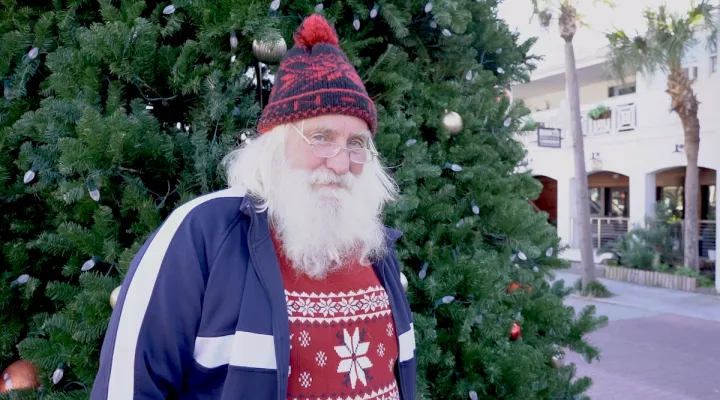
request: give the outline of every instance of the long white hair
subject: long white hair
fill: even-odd
[[[362,173],[356,176],[350,173],[340,176],[327,169],[321,169],[309,171],[291,168],[286,161],[286,140],[292,129],[290,125],[281,125],[256,138],[245,141],[244,145],[227,155],[223,162],[230,187],[239,188],[254,198],[258,212],[267,211],[274,232],[282,244],[282,250],[297,271],[314,278],[323,278],[327,273],[351,265],[368,265],[372,259],[382,256],[386,250],[385,230],[381,216],[384,206],[397,198],[398,188],[393,178],[383,167],[377,156],[363,167]],[[346,190],[329,191],[312,189],[315,183],[340,183]]]

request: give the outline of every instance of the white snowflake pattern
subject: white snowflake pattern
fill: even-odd
[[[355,314],[359,309],[358,305],[358,301],[353,298],[343,298],[339,303],[340,311],[345,315],[351,314]]]
[[[336,303],[330,299],[320,299],[317,306],[317,311],[323,314],[324,317],[330,316],[334,316],[336,312]]]
[[[349,376],[352,389],[355,389],[358,379],[367,387],[367,380],[364,370],[373,366],[370,360],[366,355],[369,349],[370,342],[360,342],[359,328],[356,327],[352,335],[344,328],[344,345],[339,346],[335,346],[335,352],[342,358],[337,369],[337,373],[349,373]]]
[[[296,302],[293,300],[287,300],[287,311],[289,315],[292,315],[294,312],[296,308]]]
[[[319,351],[316,356],[316,360],[319,366],[323,367],[325,366],[327,362],[327,358],[326,354],[322,351]]]
[[[311,341],[310,334],[306,331],[302,331],[304,332],[301,332],[299,340],[300,340],[300,345],[303,347],[308,347],[310,344],[310,339]]]
[[[305,316],[310,315],[308,316],[312,316],[314,315],[316,311],[315,309],[315,305],[312,300],[308,299],[304,299],[302,298],[298,300],[297,299],[296,306],[297,310],[303,314]]]
[[[299,381],[302,387],[306,388],[310,387],[312,382],[312,378],[308,372],[304,372],[299,376]]]
[[[395,364],[395,360],[394,358],[390,358],[388,366],[389,366],[390,373],[394,371]]]
[[[376,296],[372,295],[365,294],[361,302],[361,307],[363,311],[367,312],[371,311],[375,311],[376,306],[375,303],[375,297]]]
[[[377,350],[380,357],[384,357],[385,352],[385,348],[383,343],[380,343],[378,346],[378,350]]]
[[[388,323],[387,328],[387,333],[389,337],[392,337],[394,332],[394,328],[392,323]]]
[[[389,298],[386,292],[382,292],[378,297],[377,295],[377,307],[381,309],[385,309],[389,307],[390,306],[389,302]]]

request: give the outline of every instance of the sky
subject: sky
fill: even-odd
[[[645,30],[642,15],[643,10],[648,7],[655,8],[664,2],[671,11],[683,11],[690,8],[691,0],[613,0],[615,7],[611,8],[601,3],[594,5],[593,0],[574,0],[579,13],[583,15],[585,22],[589,24],[589,28],[580,28],[573,42],[577,59],[593,54],[606,44],[604,33],[615,28],[624,29],[629,34]],[[563,41],[559,35],[555,18],[548,31],[541,29],[536,17],[530,22],[532,11],[531,0],[503,0],[498,9],[499,16],[506,21],[511,29],[517,29],[523,40],[532,37],[539,38],[530,53],[544,56],[544,60],[538,63],[539,70],[545,66],[563,65]],[[553,0],[557,4],[559,0]]]

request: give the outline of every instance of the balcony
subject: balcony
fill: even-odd
[[[583,134],[587,138],[615,135],[624,135],[637,130],[637,112],[636,101],[638,97],[634,94],[608,98],[599,103],[581,105],[581,123]],[[569,130],[570,122],[569,108],[561,108],[546,110],[533,113],[529,116],[536,124],[536,130],[523,132],[518,139],[527,147],[572,148],[572,136]],[[597,116],[593,119],[587,113],[599,106],[606,106],[607,112],[603,115]]]

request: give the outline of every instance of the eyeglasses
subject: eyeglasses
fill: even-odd
[[[348,148],[332,142],[316,141],[317,140],[310,141],[302,132],[303,126],[300,130],[293,124],[291,124],[307,144],[311,146],[311,150],[313,154],[319,157],[328,159],[337,156],[341,150],[348,150],[350,161],[359,164],[364,164],[370,162],[378,153],[370,149],[363,147]]]

